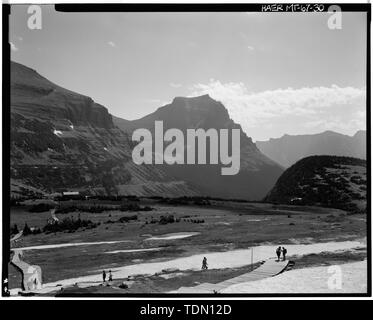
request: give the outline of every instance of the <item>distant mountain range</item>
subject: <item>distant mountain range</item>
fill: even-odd
[[[273,188],[265,198],[266,202],[285,204],[317,205],[321,206],[337,208],[352,212],[366,212],[366,206],[367,202],[366,195],[367,191],[366,162],[365,160],[348,157],[328,156],[311,156],[300,160],[285,171],[278,180]]]
[[[314,155],[328,155],[345,156],[366,159],[366,131],[360,130],[355,135],[350,136],[330,131],[326,131],[318,134],[302,135],[284,135],[283,137],[276,139],[271,139],[267,141],[257,141],[256,144],[260,151],[270,158],[286,168],[290,166],[302,158]]]
[[[104,106],[98,104],[88,97],[60,87],[40,75],[35,71],[21,64],[12,62],[11,67],[11,189],[13,196],[37,195],[69,190],[83,190],[95,194],[109,194],[176,197],[200,195],[255,200],[261,199],[267,194],[283,171],[278,164],[261,153],[249,137],[242,131],[241,127],[230,119],[227,111],[223,105],[207,96],[191,98],[176,97],[172,103],[158,109],[153,113],[141,119],[130,121],[113,117]],[[153,130],[155,120],[163,120],[165,128],[177,128],[184,131],[188,128],[240,129],[241,143],[241,171],[235,176],[222,176],[220,171],[221,165],[135,165],[132,161],[131,153],[135,143],[131,141],[131,132],[137,128],[147,128]]]

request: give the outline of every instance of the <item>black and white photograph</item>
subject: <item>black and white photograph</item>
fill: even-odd
[[[205,4],[141,4],[123,5],[27,4],[3,4],[3,33],[2,180],[2,296],[7,298],[164,297],[227,297],[320,295],[365,297],[371,295],[370,117],[370,4],[307,3]],[[149,306],[140,312],[154,314]]]

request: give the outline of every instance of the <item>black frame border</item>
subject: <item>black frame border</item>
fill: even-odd
[[[165,293],[116,295],[112,294],[73,294],[61,296],[61,298],[165,298],[177,300],[185,298],[204,298],[216,301],[227,298],[307,298],[331,298],[356,297],[360,298],[372,296],[371,217],[371,125],[370,121],[371,113],[371,62],[370,51],[371,3],[318,3],[326,8],[323,12],[327,12],[327,8],[332,5],[338,5],[342,11],[353,12],[367,12],[367,42],[366,63],[367,67],[366,76],[366,99],[367,165],[367,280],[367,293],[317,294],[211,294],[169,294]],[[2,4],[3,11],[2,16],[3,37],[2,50],[3,55],[2,64],[3,69],[2,76],[3,85],[2,90],[2,153],[2,189],[2,297],[7,296],[3,293],[5,288],[3,280],[8,277],[8,266],[10,255],[10,151],[10,57],[9,30],[9,18],[12,4]],[[262,5],[269,5],[277,3],[240,3],[222,4],[205,3],[195,4],[157,3],[97,4],[81,4],[55,4],[55,10],[63,12],[262,12]],[[293,3],[278,3],[285,6]],[[271,14],[271,12],[263,12],[263,14]],[[230,303],[234,300],[224,300]],[[293,13],[302,13],[301,10]],[[306,5],[304,2],[299,5]],[[157,304],[156,299],[153,304]]]

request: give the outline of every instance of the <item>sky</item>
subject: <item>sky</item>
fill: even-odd
[[[342,12],[342,29],[328,29],[329,13],[150,13],[71,13],[55,12],[54,6],[42,5],[42,30],[30,30],[27,25],[27,5],[13,5],[10,17],[9,37],[12,60],[32,68],[56,84],[71,90],[88,96],[108,108],[111,114],[129,120],[140,118],[173,100],[177,96],[195,96],[207,93],[224,104],[233,120],[241,125],[243,129],[254,141],[280,137],[286,134],[311,134],[331,130],[350,135],[366,127],[366,13]]]

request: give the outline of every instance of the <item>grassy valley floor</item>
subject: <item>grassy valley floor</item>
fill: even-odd
[[[76,279],[90,277],[99,283],[102,270],[113,270],[114,281],[110,287],[96,285],[90,289],[78,288],[64,289],[84,292],[90,290],[104,292],[114,291],[126,294],[172,291],[181,286],[192,286],[204,282],[216,283],[252,270],[250,247],[265,248],[261,253],[265,259],[270,253],[271,248],[280,245],[286,245],[291,256],[293,245],[320,244],[315,252],[302,252],[302,247],[296,247],[298,257],[291,257],[296,263],[295,268],[306,267],[328,263],[341,263],[364,260],[367,253],[363,250],[356,252],[344,247],[330,247],[332,251],[344,249],[342,252],[321,254],[324,242],[347,242],[350,246],[355,247],[354,241],[363,239],[366,235],[366,222],[365,215],[349,215],[340,210],[327,208],[292,206],[278,206],[269,204],[223,201],[212,201],[211,205],[169,205],[147,200],[141,205],[150,205],[155,210],[134,212],[106,211],[100,213],[78,212],[56,215],[60,218],[68,217],[87,219],[100,224],[95,228],[68,232],[44,233],[23,237],[15,246],[20,248],[59,245],[55,247],[23,250],[24,260],[31,264],[39,265],[43,272],[43,282],[57,284],[65,279]],[[49,212],[29,213],[27,205],[11,209],[11,225],[15,223],[21,228],[25,222],[31,227],[43,227],[49,217]],[[149,276],[139,276],[131,287],[124,289],[118,288],[126,277],[119,277],[137,266],[137,273],[147,273],[146,264],[157,264],[157,270],[153,273],[151,267]],[[192,257],[182,271],[153,275],[171,265],[170,261]],[[20,276],[14,268],[10,266],[9,284],[11,288],[20,288]],[[210,270],[203,272],[199,271],[203,255],[209,253],[216,253],[216,264],[213,256],[209,256]],[[231,261],[219,261],[218,253],[236,252]],[[161,216],[173,216],[177,222],[160,224]],[[137,219],[126,222],[117,222],[120,218],[137,215]],[[259,252],[254,249],[254,262],[261,259]]]

